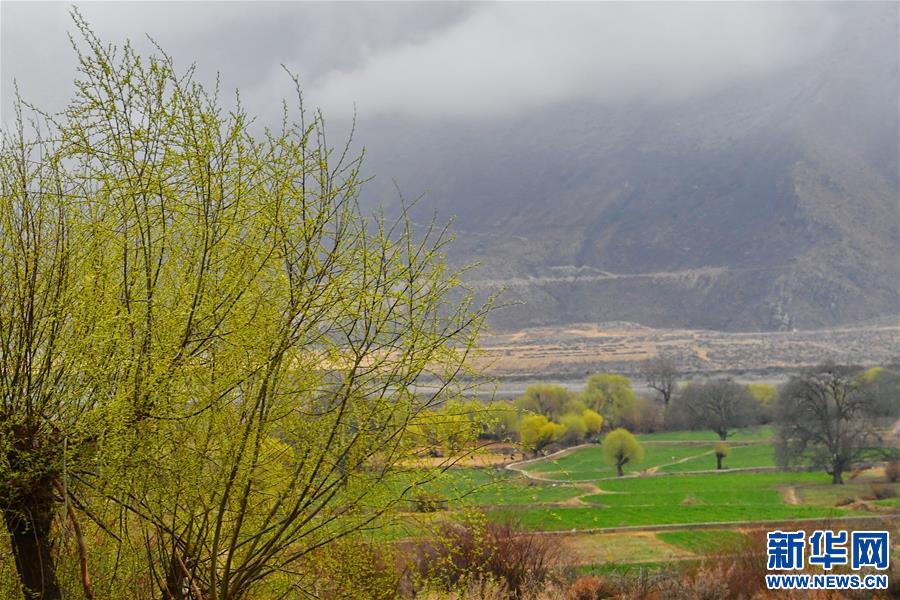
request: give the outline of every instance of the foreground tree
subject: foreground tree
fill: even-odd
[[[756,402],[745,387],[726,379],[697,383],[692,383],[685,387],[677,401],[678,409],[684,412],[683,418],[689,419],[691,425],[698,426],[712,430],[723,442],[737,429],[751,424],[756,413]]]
[[[634,436],[627,430],[623,428],[619,428],[606,435],[602,444],[603,453],[608,463],[616,468],[618,476],[624,476],[624,465],[638,463],[643,459],[644,453],[643,448]]]
[[[664,409],[667,410],[677,386],[679,373],[673,358],[660,354],[652,358],[648,359],[641,364],[640,371],[648,387],[654,390],[658,393],[664,404]]]
[[[824,469],[831,477],[834,484],[843,484],[843,473],[873,449],[882,446],[884,433],[897,415],[898,403],[883,405],[879,396],[860,379],[858,368],[823,365],[792,378],[781,390],[776,407],[777,442],[776,457],[783,466],[803,464]]]
[[[308,117],[300,100],[292,118],[286,106],[280,128],[257,135],[238,100],[229,112],[187,72],[178,74],[169,56],[140,57],[127,44],[122,50],[102,44],[76,15],[82,41],[75,97],[61,116],[35,115],[31,130],[21,116],[17,130],[4,136],[0,160],[0,457],[0,505],[25,597],[51,599],[63,596],[54,561],[60,523],[90,519],[115,542],[122,564],[139,564],[151,589],[119,589],[118,595],[202,599],[246,598],[262,586],[278,597],[302,593],[309,581],[302,570],[303,559],[335,540],[378,526],[385,515],[443,467],[412,473],[400,468],[416,452],[415,434],[433,420],[436,407],[457,395],[488,306],[475,307],[441,257],[449,237],[442,228],[414,232],[404,214],[396,221],[364,218],[358,208],[360,158],[328,147],[322,116]],[[453,419],[452,446],[464,438],[477,419]],[[84,595],[91,596],[84,543],[80,545]]]

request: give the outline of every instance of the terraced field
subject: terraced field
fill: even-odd
[[[717,438],[708,432],[672,432],[639,436],[647,455],[624,477],[616,477],[613,469],[605,464],[600,446],[584,446],[539,460],[492,468],[454,468],[418,491],[440,499],[446,515],[468,508],[483,512],[492,521],[513,521],[523,528],[561,535],[571,565],[592,565],[591,569],[629,569],[632,562],[644,567],[673,560],[690,560],[711,552],[727,552],[741,543],[748,528],[767,528],[766,522],[855,518],[897,519],[900,514],[900,485],[883,483],[879,469],[864,470],[845,486],[832,486],[829,476],[821,472],[786,472],[775,469],[771,429],[761,428],[730,437],[731,453],[724,463],[729,469],[716,472],[712,447]],[[443,518],[440,512],[419,515],[419,524]],[[877,487],[884,496],[872,497]]]
[[[827,481],[827,475],[816,473],[737,473],[718,475],[714,474],[629,478],[603,481],[599,493],[579,496],[580,505],[496,508],[490,514],[497,520],[512,519],[531,529],[548,530],[592,529],[702,523],[742,523],[758,521],[841,517],[863,514],[859,511],[831,506],[794,504],[786,502],[780,488],[803,483],[818,484]]]

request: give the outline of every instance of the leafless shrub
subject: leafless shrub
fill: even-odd
[[[558,562],[559,544],[554,537],[525,533],[510,523],[491,523],[467,521],[441,524],[431,539],[412,546],[408,553],[406,589],[414,594],[423,589],[464,590],[476,581],[489,580],[502,585],[510,598],[523,598],[527,591],[549,580]]]

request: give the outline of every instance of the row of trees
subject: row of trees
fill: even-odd
[[[671,360],[661,357],[644,363],[642,372],[649,387],[658,394],[658,419],[653,414],[652,401],[634,395],[630,380],[621,375],[599,374],[588,379],[583,392],[576,394],[560,386],[538,385],[531,387],[513,403],[519,409],[543,416],[542,424],[548,433],[538,450],[555,441],[564,443],[562,422],[566,414],[589,407],[603,417],[603,425],[610,429],[653,424],[672,430],[707,429],[715,433],[721,442],[716,448],[717,465],[720,469],[729,449],[724,441],[743,428],[765,424],[775,425],[778,436],[777,459],[784,466],[809,465],[825,469],[837,484],[843,482],[843,474],[852,465],[864,460],[895,459],[898,453],[898,439],[890,430],[900,416],[900,374],[883,368],[863,369],[849,366],[821,365],[797,374],[781,387],[760,383],[743,385],[726,378],[679,383],[679,375]]]
[[[898,436],[893,430],[900,417],[900,374],[880,367],[864,370],[858,367],[824,364],[795,375],[779,388],[766,384],[739,385],[727,379],[687,384],[679,389],[677,385],[677,372],[667,359],[658,359],[645,365],[644,372],[649,385],[658,390],[667,407],[666,426],[677,429],[703,427],[714,431],[723,442],[737,429],[750,425],[772,423],[777,430],[776,459],[783,466],[810,466],[824,469],[836,484],[843,483],[843,475],[853,464],[881,459],[896,460],[900,451]],[[719,465],[728,452],[724,443],[715,450]]]

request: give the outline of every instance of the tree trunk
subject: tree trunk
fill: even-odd
[[[52,553],[51,531],[53,518],[54,501],[52,495],[52,487],[48,484],[44,489],[40,489],[10,506],[4,507],[3,514],[6,527],[10,537],[15,562],[26,600],[58,600],[62,597]]]
[[[721,470],[722,468],[722,464],[723,456],[721,455],[716,455],[717,463],[717,470]]]
[[[842,471],[843,470],[835,468],[832,473],[832,484],[843,484]]]
[[[621,463],[617,463],[616,467],[617,469],[618,476],[622,476],[624,475],[623,466]]]

